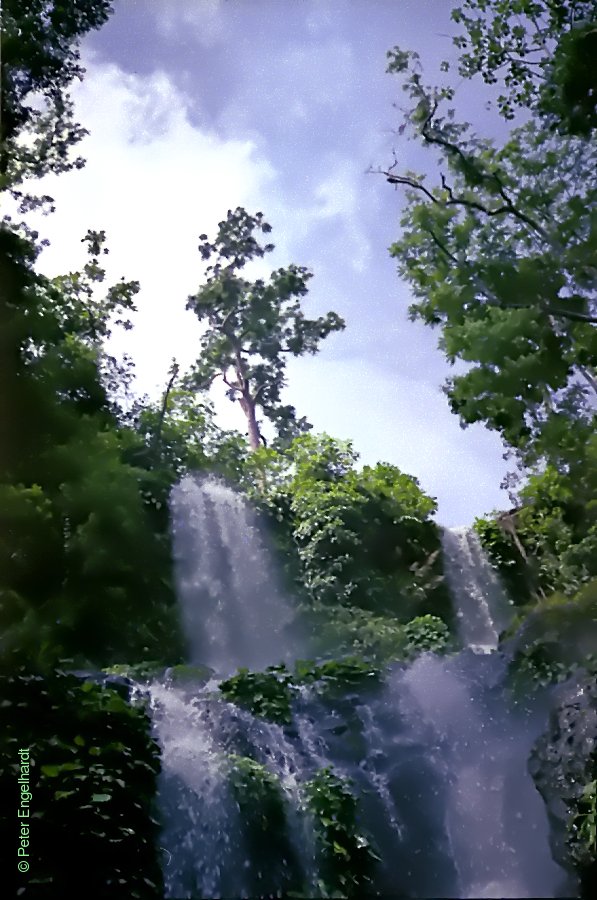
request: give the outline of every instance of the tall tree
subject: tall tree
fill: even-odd
[[[334,311],[315,319],[306,318],[301,308],[301,298],[307,294],[307,284],[312,275],[306,268],[293,265],[273,271],[267,282],[262,279],[246,280],[239,273],[247,263],[272,251],[274,244],[259,244],[258,233],[267,234],[272,230],[259,211],[254,217],[239,207],[220,223],[214,242],[209,242],[205,234],[201,235],[199,249],[203,260],[214,260],[207,268],[207,282],[188,300],[187,305],[208,327],[201,340],[201,355],[189,380],[196,389],[206,389],[218,377],[222,377],[229,400],[239,402],[247,421],[250,446],[256,450],[263,442],[258,420],[258,409],[275,425],[279,438],[284,441],[311,427],[304,418],[297,420],[295,408],[281,403],[280,396],[285,383],[286,355],[300,356],[306,353],[315,354],[322,339],[346,326],[344,322]]]
[[[403,74],[411,105],[405,125],[437,158],[439,173],[435,184],[417,173],[397,171],[397,161],[385,171],[389,183],[407,188],[402,222],[403,234],[390,250],[417,297],[411,308],[412,317],[442,328],[441,346],[450,362],[463,361],[469,370],[451,379],[445,387],[452,407],[465,424],[480,421],[499,432],[530,464],[544,458],[564,468],[580,455],[593,428],[597,393],[597,291],[597,146],[584,139],[556,134],[539,117],[512,131],[502,148],[473,135],[469,125],[456,123],[454,110],[445,107],[455,94],[451,88],[431,89],[423,86],[418,56],[396,49],[390,53],[389,71]]]

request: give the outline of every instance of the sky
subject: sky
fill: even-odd
[[[447,526],[470,524],[476,516],[511,505],[499,485],[508,468],[500,439],[480,425],[462,429],[440,388],[452,371],[437,348],[439,333],[408,319],[409,289],[399,278],[388,248],[400,235],[401,195],[370,167],[388,167],[395,149],[402,168],[428,172],[434,161],[424,150],[395,134],[401,122],[399,80],[386,72],[386,52],[395,45],[420,51],[428,83],[438,83],[441,59],[456,59],[447,0],[116,0],[111,20],[81,45],[86,78],[73,89],[77,119],[91,132],[79,146],[88,163],[84,169],[44,180],[43,188],[56,198],[56,213],[32,223],[49,242],[39,266],[50,276],[75,269],[84,262],[83,236],[88,229],[106,230],[110,252],[106,259],[109,276],[141,281],[134,330],[114,337],[111,351],[131,354],[136,366],[136,391],[159,397],[173,356],[185,369],[197,359],[201,328],[185,301],[202,283],[204,268],[197,249],[199,233],[214,237],[218,222],[237,206],[265,213],[277,249],[250,272],[261,276],[290,263],[309,267],[314,274],[303,310],[313,318],[333,309],[347,321],[346,330],[325,340],[318,355],[289,360],[285,400],[313,424],[314,430],[352,441],[362,464],[389,462],[419,479],[422,489],[438,499],[438,522]],[[458,85],[457,102],[461,117],[491,128],[481,87],[466,83]],[[220,425],[246,431],[242,413],[220,393],[213,393]]]

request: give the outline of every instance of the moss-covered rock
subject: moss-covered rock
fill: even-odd
[[[253,714],[281,724],[290,724],[292,720],[291,701],[294,689],[291,675],[283,664],[268,667],[264,672],[251,672],[245,668],[241,668],[236,675],[220,683],[219,688],[225,699],[243,708],[250,710]]]
[[[524,610],[502,637],[502,644],[507,647],[512,656],[512,668],[517,671],[521,667],[543,669],[566,675],[579,665],[592,665],[597,656],[597,579],[581,589],[572,599],[557,593]]]
[[[168,680],[174,683],[184,685],[190,684],[198,686],[202,686],[208,683],[214,676],[214,670],[207,666],[203,665],[188,665],[180,664],[167,669],[165,674]]]

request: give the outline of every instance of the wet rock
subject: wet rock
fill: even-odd
[[[569,871],[577,871],[583,882],[583,896],[595,896],[585,892],[590,880],[594,884],[597,873],[597,856],[595,850],[571,838],[570,824],[586,785],[597,777],[597,677],[580,669],[572,678],[554,690],[554,704],[548,729],[534,745],[529,761],[529,771],[546,804],[551,828],[550,843],[554,859]]]
[[[181,664],[166,669],[165,676],[168,681],[178,684],[201,687],[208,683],[215,675],[215,671],[208,666],[202,665],[189,665]]]

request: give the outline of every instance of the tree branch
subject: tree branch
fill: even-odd
[[[438,247],[455,265],[459,265],[459,261],[456,256],[454,256],[440,240],[434,232],[430,229],[426,230],[434,242]]]
[[[580,365],[577,367],[580,373],[591,387],[596,394],[597,392],[597,379],[583,366]]]
[[[406,176],[397,176],[392,173],[391,170],[380,170],[380,173],[385,175],[389,183],[395,185],[400,184],[411,187],[422,192],[432,201],[437,204],[441,203],[423,184],[412,179]]]
[[[442,242],[437,236],[432,229],[428,228],[425,231],[436,245],[454,265],[462,265],[468,268],[472,276],[478,290],[493,300],[493,305],[498,306],[504,309],[527,309],[534,308],[538,304],[528,304],[506,303],[500,302],[493,292],[489,291],[487,287],[472,271],[466,260],[459,260]],[[583,322],[589,324],[597,324],[597,316],[563,309],[549,308],[540,307],[546,315],[564,318],[573,321]]]
[[[255,403],[261,392],[267,387],[267,383],[263,383],[263,384],[259,386],[252,398],[253,402]]]
[[[541,308],[546,315],[560,317],[575,321],[579,321],[591,324],[597,324],[597,317],[585,314],[569,311],[550,308]],[[527,309],[534,308],[535,304],[524,304],[508,303],[504,305],[500,304],[505,309]]]
[[[491,177],[497,184],[500,195],[505,202],[502,206],[492,209],[477,201],[455,195],[452,188],[447,184],[445,175],[441,173],[442,188],[448,193],[448,200],[441,200],[420,182],[407,176],[400,176],[394,175],[391,170],[380,170],[380,174],[386,175],[388,183],[396,185],[400,184],[410,187],[423,193],[435,204],[449,206],[460,206],[476,210],[490,217],[509,214],[514,216],[532,228],[547,239],[547,234],[543,228],[515,207],[506,193],[498,176],[494,173],[490,176],[482,176],[487,179]]]
[[[173,386],[179,372],[179,366],[174,360],[171,370],[171,375],[164,393],[157,427],[151,443],[151,451],[155,454],[161,442],[162,431],[168,404],[169,397]]]
[[[549,235],[537,222],[516,207],[512,199],[507,193],[500,176],[495,172],[487,173],[479,169],[471,159],[459,146],[440,134],[431,131],[433,118],[439,106],[436,99],[432,104],[429,112],[421,128],[421,134],[425,143],[439,145],[451,154],[460,158],[463,166],[475,169],[477,175],[485,182],[492,182],[497,186],[498,192],[505,204],[493,209],[477,201],[468,199],[462,196],[456,196],[452,188],[448,185],[444,173],[441,174],[442,187],[448,194],[449,199],[445,201],[440,200],[420,182],[407,176],[396,176],[392,170],[396,163],[387,170],[380,170],[391,184],[400,184],[411,187],[423,193],[433,202],[440,205],[454,205],[474,209],[490,217],[498,215],[510,214],[530,227],[547,240]]]

